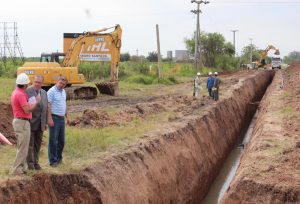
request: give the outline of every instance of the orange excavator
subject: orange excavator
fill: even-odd
[[[81,61],[110,61],[111,63],[110,81],[95,83],[100,93],[112,95],[118,95],[118,70],[120,58],[120,54],[122,31],[120,25],[113,26],[115,27],[106,28],[91,32],[85,32],[73,41],[66,53],[60,53],[42,54],[41,57],[41,62],[25,62],[23,66],[18,68],[17,73],[27,73],[31,81],[35,75],[42,75],[44,78],[44,88],[46,89],[52,86],[56,83],[59,76],[65,76],[68,80],[68,84],[66,90],[68,99],[89,99],[97,97],[97,90],[95,87],[85,86],[71,86],[75,84],[81,85],[85,83],[85,79],[83,75],[78,73],[78,66]],[[104,32],[112,28],[115,29],[111,32]],[[42,59],[43,58],[47,59],[44,62]],[[59,61],[62,56],[63,60]]]

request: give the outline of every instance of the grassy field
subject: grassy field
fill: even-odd
[[[172,117],[172,113],[168,112],[165,112],[154,115],[150,115],[143,119],[136,119],[130,122],[118,126],[114,126],[101,129],[66,127],[66,145],[63,154],[64,158],[62,164],[55,168],[50,167],[48,164],[47,146],[48,142],[48,131],[45,131],[44,136],[44,142],[41,150],[40,159],[40,163],[43,169],[42,172],[51,173],[59,173],[76,172],[87,166],[96,162],[101,162],[101,158],[106,150],[118,151],[127,145],[138,139],[140,137],[145,133],[160,127],[162,123],[167,122],[170,117]],[[0,180],[9,178],[9,172],[15,158],[16,151],[15,147],[7,146],[0,146],[0,153],[1,157],[0,164]],[[29,177],[35,172],[29,171]]]
[[[75,172],[87,166],[96,162],[100,162],[107,150],[110,152],[118,151],[144,135],[145,133],[159,128],[173,116],[173,112],[161,112],[157,114],[150,115],[142,119],[136,119],[130,122],[123,124],[100,129],[90,128],[86,128],[66,127],[66,144],[63,155],[64,157],[64,163],[56,168],[51,168],[48,164],[48,131],[45,131],[44,138],[44,142],[41,150],[40,159],[40,163],[43,169],[43,172],[50,173],[58,173]],[[121,96],[145,96],[151,93],[159,92],[160,87],[169,85],[157,83],[149,84],[139,83],[135,83],[132,81],[121,80],[119,84],[120,92]],[[0,146],[0,153],[1,157],[0,164],[0,181],[9,178],[10,169],[14,161],[16,152],[15,147],[5,146]],[[0,78],[0,101],[7,103],[9,103],[11,94],[15,87],[15,78]],[[177,83],[185,82],[193,79],[189,76],[179,76],[177,79]],[[76,117],[81,115],[81,113],[73,113],[69,115],[70,119],[74,119]],[[90,86],[94,86],[94,82],[87,82],[86,85]],[[109,113],[115,112],[116,110],[104,109]],[[34,171],[29,171],[28,178],[35,173]],[[76,104],[76,101],[69,101],[68,105]]]
[[[2,102],[6,102],[6,103],[10,101],[10,97],[12,92],[15,88],[15,79],[13,78],[0,78],[0,101]]]

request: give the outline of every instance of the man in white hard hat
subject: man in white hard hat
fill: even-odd
[[[198,72],[194,79],[194,91],[193,96],[196,98],[198,98],[200,87],[201,83],[200,76],[201,76],[200,72]]]
[[[219,93],[220,79],[218,77],[218,72],[215,72],[214,75],[215,75],[214,80],[214,84],[212,89],[213,93],[213,98],[215,101],[219,100]]]
[[[212,73],[213,72],[209,72],[209,75],[207,81],[207,85],[208,93],[210,98],[213,98],[212,89],[214,85],[214,77]]]
[[[25,174],[28,168],[26,159],[27,157],[30,138],[30,120],[32,117],[32,112],[37,106],[41,99],[39,95],[33,98],[31,103],[28,102],[28,97],[25,91],[27,87],[30,82],[29,77],[24,73],[22,73],[17,76],[16,83],[16,87],[11,96],[11,104],[13,112],[14,119],[13,120],[13,128],[17,137],[17,151],[15,160],[13,165],[11,175],[20,175]]]

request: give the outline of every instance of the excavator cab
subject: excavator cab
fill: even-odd
[[[280,55],[280,53],[279,49],[275,49],[277,50],[273,53],[276,55]]]
[[[62,64],[63,61],[66,55],[65,53],[55,52],[51,53],[42,53],[40,58],[40,62],[56,62],[60,64]]]

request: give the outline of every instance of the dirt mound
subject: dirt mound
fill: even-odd
[[[7,181],[5,185],[6,187],[1,186],[0,193],[0,203],[28,203],[32,204],[51,203],[65,203],[69,204],[82,203],[93,203],[102,204],[102,199],[101,201],[100,195],[96,188],[88,181],[86,177],[77,174],[61,175],[52,175],[40,174],[38,175],[34,175],[32,180],[28,181]],[[14,196],[17,191],[21,192],[18,196]]]
[[[10,104],[7,104],[0,102],[0,132],[8,138],[12,143],[16,144],[16,137],[13,130],[12,123],[13,117],[12,110]]]
[[[77,117],[74,121],[70,121],[68,125],[73,126],[82,127],[86,127],[90,126],[92,127],[101,128],[113,125],[119,125],[128,122],[132,121],[135,118],[143,118],[148,115],[160,112],[161,111],[165,110],[163,106],[157,103],[149,103],[145,104],[138,104],[134,107],[125,109],[124,111],[121,111],[117,113],[112,114],[108,114],[108,113],[104,111],[90,110],[84,110],[83,114],[81,117]]]

